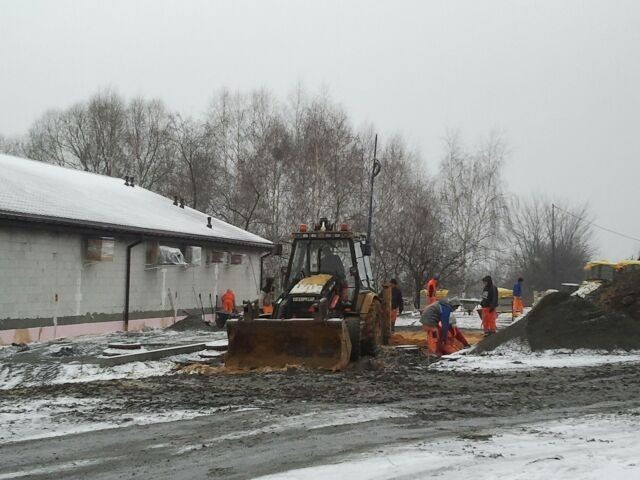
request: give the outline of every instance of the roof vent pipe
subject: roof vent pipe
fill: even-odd
[[[178,206],[178,196],[174,195],[174,198],[173,205]]]
[[[184,208],[185,207],[184,198],[180,198],[180,208]]]
[[[131,176],[130,179],[130,186],[132,187],[136,186],[134,184],[134,176]]]
[[[129,176],[127,176],[129,175],[125,176],[125,186],[129,186]]]
[[[212,227],[212,222],[211,224],[212,218],[213,217],[209,216],[207,218],[207,227],[211,229]]]

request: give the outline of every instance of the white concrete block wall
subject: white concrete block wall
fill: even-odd
[[[239,248],[227,249],[236,254],[243,254],[243,264],[237,265],[217,264],[217,282],[216,278],[216,264],[206,265],[204,251],[201,265],[192,267],[174,266],[160,266],[150,268],[146,266],[146,245],[143,243],[133,248],[132,255],[131,284],[131,312],[170,309],[171,305],[168,296],[170,290],[173,296],[174,306],[179,309],[195,310],[199,308],[198,294],[202,294],[202,301],[206,311],[210,312],[209,299],[210,292],[214,303],[216,290],[219,297],[230,287],[235,293],[237,301],[258,299],[260,294],[260,254]]]
[[[125,293],[126,248],[135,238],[117,237],[113,262],[86,263],[83,259],[83,235],[0,226],[0,319],[21,319],[62,317],[92,314],[120,314],[124,311]],[[224,249],[244,256],[242,265],[218,264],[217,283],[215,265],[206,265],[204,254],[202,265],[188,268],[172,266],[149,269],[146,265],[146,244],[143,242],[132,249],[130,318],[136,318],[136,312],[155,312],[172,309],[167,294],[169,288],[173,294],[175,306],[195,311],[198,304],[196,297],[201,292],[205,308],[209,311],[209,293],[222,295],[228,287],[235,291],[237,300],[253,300],[259,298],[260,252],[231,248]]]
[[[161,266],[150,268],[146,264],[146,246],[142,244],[135,247],[132,252],[131,285],[131,311],[148,311],[170,309],[171,305],[168,295],[171,290],[175,307],[193,310],[199,307],[198,293],[202,295],[202,299],[205,309],[209,310],[209,293],[214,303],[217,290],[219,298],[229,287],[235,292],[237,301],[258,299],[260,294],[260,253],[234,248],[232,253],[243,254],[243,263],[239,265],[216,264],[208,265],[204,262],[205,254],[200,266],[189,267],[177,266]],[[216,282],[216,267],[218,272]]]
[[[70,236],[33,230],[0,228],[0,255],[3,259],[0,275],[0,294],[2,298],[3,309],[0,313],[0,318],[28,318],[51,317],[55,309],[59,315],[70,314],[71,293],[68,289],[68,270],[63,268],[63,262],[70,262],[77,267],[77,262],[69,259],[80,257],[80,241]],[[58,292],[58,303],[54,297]]]

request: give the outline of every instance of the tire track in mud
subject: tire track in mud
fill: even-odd
[[[436,405],[442,415],[453,418],[482,415],[497,416],[546,408],[587,405],[599,402],[606,398],[616,401],[640,397],[640,370],[636,364],[613,364],[587,368],[558,368],[523,372],[493,373],[438,372],[424,369],[424,360],[417,355],[406,352],[387,352],[381,359],[366,360],[342,373],[331,373],[301,370],[263,374],[223,375],[182,375],[36,386],[27,388],[16,388],[0,392],[8,400],[53,398],[67,396],[102,400],[95,410],[78,413],[80,421],[83,415],[101,416],[130,411],[144,412],[165,411],[176,408],[197,410],[237,405],[279,410],[294,402],[306,402],[333,405],[373,405],[408,402],[419,406],[422,402]]]

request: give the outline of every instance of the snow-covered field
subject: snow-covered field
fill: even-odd
[[[479,432],[462,432],[457,436],[386,448],[338,459],[333,463],[294,470],[258,478],[262,480],[329,480],[347,478],[352,480],[415,479],[439,478],[472,480],[517,479],[537,480],[610,479],[640,479],[640,444],[637,440],[640,423],[638,411],[623,415],[595,415]]]

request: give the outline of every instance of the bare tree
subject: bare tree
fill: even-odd
[[[499,136],[492,135],[480,149],[471,153],[466,151],[458,135],[454,133],[448,135],[445,141],[446,153],[441,164],[438,182],[440,189],[440,198],[448,220],[446,224],[449,232],[449,237],[455,249],[459,251],[462,259],[461,272],[461,288],[463,295],[468,290],[473,269],[488,263],[494,258],[501,232],[502,221],[505,217],[505,202],[501,172],[505,152],[505,148]]]
[[[87,102],[81,102],[64,111],[49,111],[33,125],[29,132],[24,151],[32,158],[107,175],[121,176],[124,165],[124,157],[122,149],[125,119],[124,100],[114,92],[108,90],[95,95]]]
[[[204,125],[190,118],[184,118],[179,115],[173,115],[170,122],[171,138],[181,168],[177,168],[173,177],[171,190],[175,191],[177,195],[186,199],[193,209],[206,208],[210,203],[210,199],[213,184],[211,176],[216,170],[209,142],[207,141]]]
[[[24,156],[24,146],[22,141],[18,138],[9,138],[4,136],[0,134],[0,153],[3,153],[16,156]]]
[[[540,197],[534,197],[529,200],[514,199],[510,206],[511,213],[508,225],[508,234],[512,247],[509,256],[513,277],[523,276],[532,289],[544,290],[558,287],[560,282],[578,282],[582,280],[584,264],[593,256],[593,234],[590,224],[591,216],[586,205],[571,206],[563,204],[555,213],[554,220],[551,214],[552,202]],[[555,256],[552,250],[552,233],[555,228]]]
[[[19,148],[27,157],[112,176],[135,175],[138,184],[163,194],[184,197],[191,206],[209,212],[226,221],[276,241],[286,241],[293,227],[326,216],[362,231],[366,230],[374,126],[354,130],[348,113],[326,95],[308,95],[300,85],[283,103],[262,88],[248,93],[219,91],[202,117],[185,117],[166,108],[161,101],[136,98],[128,102],[112,91],[103,91],[66,109],[48,111],[34,123]],[[466,291],[478,270],[497,268],[502,237],[505,205],[501,173],[505,149],[500,137],[493,135],[477,149],[468,150],[456,135],[447,136],[446,153],[437,177],[431,179],[423,172],[419,156],[408,148],[401,136],[381,137],[379,155],[384,167],[375,184],[373,245],[379,280],[394,276],[416,293],[427,276],[439,271],[448,284]]]
[[[147,101],[142,98],[135,98],[127,105],[122,149],[124,158],[124,170],[135,177],[137,183],[146,188],[162,190],[166,190],[162,184],[167,182],[174,167],[175,143],[171,141],[171,120],[163,104],[160,100]]]

